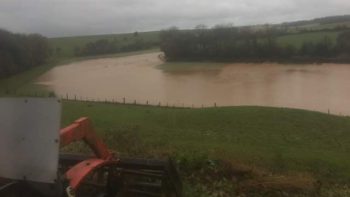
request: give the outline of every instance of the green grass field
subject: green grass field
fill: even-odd
[[[261,107],[230,107],[199,109],[181,109],[104,104],[77,102],[64,102],[62,124],[65,125],[82,116],[87,116],[91,118],[99,132],[106,136],[111,147],[122,152],[128,153],[128,149],[136,148],[138,147],[128,147],[129,143],[124,143],[117,139],[119,135],[127,134],[134,135],[140,140],[140,145],[145,145],[148,149],[142,150],[150,153],[186,155],[188,157],[194,154],[204,154],[212,158],[231,160],[239,160],[266,167],[272,170],[305,171],[311,172],[328,177],[350,179],[350,160],[348,156],[350,152],[350,119],[348,118],[301,110]]]
[[[307,25],[303,25],[299,26],[291,27],[291,29],[301,29],[312,30],[316,30],[333,29],[339,27],[350,27],[350,21],[346,22],[341,22],[320,24],[321,23],[314,23]]]
[[[295,48],[299,48],[302,46],[303,42],[311,42],[316,43],[322,41],[326,36],[330,39],[333,44],[335,44],[337,37],[340,32],[329,31],[326,31],[322,32],[316,32],[302,33],[294,34],[283,36],[278,37],[277,42],[282,45],[291,45],[297,47]]]
[[[84,36],[68,37],[54,38],[50,38],[49,41],[50,46],[54,49],[58,48],[62,49],[61,50],[60,54],[54,54],[59,57],[74,57],[74,51],[75,47],[80,47],[80,48],[84,47],[87,43],[96,41],[102,39],[113,40],[117,40],[121,45],[126,44],[131,42],[137,38],[141,38],[145,41],[150,42],[158,42],[159,40],[159,31],[155,31],[153,32],[140,32],[136,38],[133,33],[121,34],[100,35],[92,36]]]
[[[262,107],[233,107],[194,109],[181,109],[95,103],[75,102],[63,102],[62,125],[66,125],[83,115],[91,118],[98,132],[112,149],[117,151],[124,155],[151,157],[163,157],[168,156],[175,157],[184,171],[193,171],[204,166],[209,162],[225,161],[233,165],[234,169],[239,162],[239,168],[249,168],[248,171],[259,169],[257,174],[267,173],[261,177],[268,177],[272,174],[283,175],[300,175],[316,181],[328,182],[347,183],[350,179],[350,119],[346,117],[335,116],[315,112],[293,109]],[[77,151],[86,150],[76,146],[72,150]]]

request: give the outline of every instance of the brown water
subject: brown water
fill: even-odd
[[[234,64],[211,67],[206,66],[183,69],[178,69],[174,71],[166,71],[155,67],[163,63],[158,57],[159,53],[146,54],[117,58],[110,58],[90,60],[73,63],[67,65],[55,67],[47,73],[41,76],[38,83],[47,85],[62,97],[68,94],[72,97],[77,94],[77,98],[101,100],[113,100],[121,101],[124,96],[127,102],[145,103],[149,101],[152,105],[159,103],[180,106],[212,106],[216,103],[221,106],[255,105],[300,108],[325,112],[329,111],[334,114],[350,115],[350,65],[329,64],[315,65],[290,65],[268,64]]]

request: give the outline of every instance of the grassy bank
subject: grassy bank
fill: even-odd
[[[306,190],[311,189],[316,190],[316,183],[347,183],[350,179],[350,160],[348,156],[350,149],[350,118],[330,115],[308,111],[291,109],[260,107],[235,107],[196,109],[179,109],[152,107],[132,106],[77,102],[64,102],[62,125],[66,125],[81,116],[87,116],[91,118],[99,134],[103,136],[110,147],[124,155],[158,157],[171,156],[177,159],[188,181],[195,179],[191,187],[199,184],[203,175],[211,177],[223,185],[220,189],[232,187],[238,183],[232,182],[232,178],[241,176],[256,177],[252,180],[261,179],[265,182],[266,178],[285,177],[282,182],[297,188],[307,186]],[[75,146],[73,150],[81,150],[80,146]],[[208,181],[204,183],[209,189]],[[281,179],[276,182],[281,184]],[[231,178],[229,173],[233,173]],[[231,192],[236,190],[231,188]]]

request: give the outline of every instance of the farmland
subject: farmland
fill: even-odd
[[[125,45],[130,43],[134,41],[135,39],[140,38],[144,41],[154,43],[153,47],[150,48],[155,50],[159,49],[159,47],[160,37],[159,39],[160,31],[156,31],[152,32],[140,32],[136,38],[134,33],[124,34],[114,34],[106,35],[86,36],[66,37],[56,38],[50,38],[49,43],[52,49],[53,55],[53,59],[65,59],[76,58],[75,49],[79,48],[83,48],[86,44],[100,40],[104,39],[112,42],[115,41],[120,45]],[[278,36],[276,39],[278,44],[281,46],[291,45],[297,48],[300,48],[304,42],[310,42],[317,43],[323,41],[325,37],[329,38],[333,45],[335,44],[337,37],[342,30],[321,30],[323,29],[312,32],[308,32],[290,33],[286,35]],[[316,25],[318,27],[322,27],[324,26]],[[59,52],[56,51],[59,49]]]
[[[63,108],[62,125],[66,125],[80,116],[87,116],[91,118],[98,132],[107,142],[109,146],[123,155],[127,155],[147,157],[162,157],[171,156],[177,160],[181,168],[185,179],[196,186],[203,181],[199,175],[197,183],[192,183],[191,176],[204,170],[210,173],[212,167],[217,168],[218,171],[223,170],[221,165],[229,163],[229,168],[237,173],[246,173],[254,181],[260,181],[275,180],[277,185],[281,184],[305,192],[315,191],[314,184],[319,181],[326,185],[334,181],[338,183],[347,182],[350,178],[349,157],[350,121],[349,117],[340,117],[315,112],[282,108],[254,107],[236,107],[193,109],[180,109],[94,103],[88,102],[63,102]],[[213,176],[213,180],[230,185],[239,183],[231,183],[226,179]],[[207,183],[207,190],[202,190],[203,194],[212,192],[213,185]],[[284,177],[291,182],[287,183],[280,183],[276,177]],[[86,150],[81,146],[75,146],[71,150],[80,152]],[[307,184],[309,188],[304,188],[301,184]]]
[[[135,40],[136,38],[143,39],[144,41],[156,43],[159,42],[159,31],[153,32],[143,32],[137,33],[137,37],[135,33],[119,34],[101,35],[91,36],[80,36],[72,37],[50,38],[49,43],[51,46],[55,57],[60,58],[71,58],[75,56],[75,48],[82,48],[90,42],[94,42],[99,40],[104,39],[111,41],[115,41],[121,45],[125,45]],[[55,52],[58,48],[59,52]],[[156,46],[153,48],[157,48]]]
[[[314,32],[302,33],[287,35],[278,37],[277,40],[277,42],[281,45],[291,45],[297,47],[295,48],[300,48],[304,42],[310,42],[317,43],[323,41],[324,37],[328,37],[333,45],[335,44],[339,31],[322,31],[320,32]]]
[[[114,151],[124,156],[150,157],[163,158],[170,157],[174,158],[180,167],[185,186],[185,196],[233,196],[237,195],[260,196],[349,196],[350,166],[349,152],[350,148],[350,119],[346,116],[339,116],[304,110],[276,107],[239,106],[233,107],[214,107],[194,109],[189,108],[155,107],[136,105],[131,104],[127,105],[98,102],[84,102],[63,100],[62,127],[82,116],[90,117],[93,122],[98,133]],[[88,59],[108,57],[120,57],[149,52],[159,51],[158,47],[151,48],[146,50],[126,53],[120,53],[83,57],[77,57],[74,49],[84,47],[87,43],[105,39],[118,42],[123,45],[135,40],[135,33],[128,34],[55,38],[48,39],[54,54],[46,64],[0,80],[0,96],[20,96],[33,95],[41,97],[54,96],[55,92],[35,83],[38,77],[55,66]],[[323,40],[325,36],[329,37],[332,43],[336,41],[339,31],[325,31],[291,34],[278,37],[276,42],[281,45],[292,45],[298,48],[305,42],[318,42]],[[207,68],[212,69],[223,67],[223,63],[204,62],[199,63],[185,62],[163,64],[157,68],[168,72]],[[138,33],[137,37],[155,43],[159,42],[159,32]],[[73,152],[85,152],[87,148],[80,144],[76,144],[63,150]],[[294,74],[299,70],[292,69],[287,73]]]
[[[86,36],[72,37],[52,38],[48,39],[53,49],[62,48],[60,54],[56,54],[57,57],[64,58],[70,58],[74,57],[74,47],[82,47],[88,43],[102,39],[112,40],[117,39],[122,43],[127,43],[133,40],[134,38],[133,34],[114,34],[110,35]],[[306,41],[315,42],[315,43],[323,40],[326,35],[330,38],[333,43],[335,43],[337,36],[340,31],[316,31],[318,32],[297,33],[289,34],[291,35],[280,36],[277,38],[277,42],[282,45],[292,45],[298,48]],[[159,42],[159,32],[146,32],[142,33],[139,33],[139,36],[148,41]]]
[[[211,196],[219,191],[228,196],[235,195],[237,191],[248,194],[253,193],[280,196],[280,191],[308,196],[316,193],[321,196],[349,194],[346,184],[350,179],[350,161],[347,156],[349,152],[350,128],[350,119],[346,117],[330,115],[322,113],[295,109],[263,107],[248,106],[244,107],[225,107],[194,109],[182,109],[167,107],[156,107],[89,102],[63,101],[62,127],[79,117],[86,116],[91,118],[99,135],[104,139],[113,150],[124,156],[130,156],[158,158],[171,157],[177,161],[182,173],[187,196]],[[16,94],[23,95],[29,92],[36,91],[47,96],[49,92],[41,86],[33,84],[37,76],[54,65],[47,65],[20,74],[1,82],[9,87],[17,90]],[[77,152],[85,152],[86,148],[80,144],[75,144],[64,151]],[[174,69],[171,65],[163,65],[168,72]],[[200,66],[211,67],[211,63]],[[187,69],[186,62],[182,66]],[[259,188],[255,185],[265,185]],[[317,184],[322,183],[322,188]]]

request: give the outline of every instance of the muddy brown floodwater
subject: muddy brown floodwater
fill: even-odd
[[[163,63],[158,57],[159,52],[139,55],[116,58],[97,59],[78,62],[56,67],[39,78],[38,83],[46,85],[60,96],[71,95],[77,95],[77,98],[101,100],[113,100],[121,101],[124,96],[127,102],[147,103],[158,104],[160,101],[162,105],[191,106],[199,107],[204,106],[213,106],[215,102],[219,106],[234,106],[245,105],[286,107],[307,109],[336,114],[350,115],[350,65],[344,64],[302,65],[256,64],[245,64],[237,63],[212,67],[204,66],[168,71],[160,69],[158,65]]]

